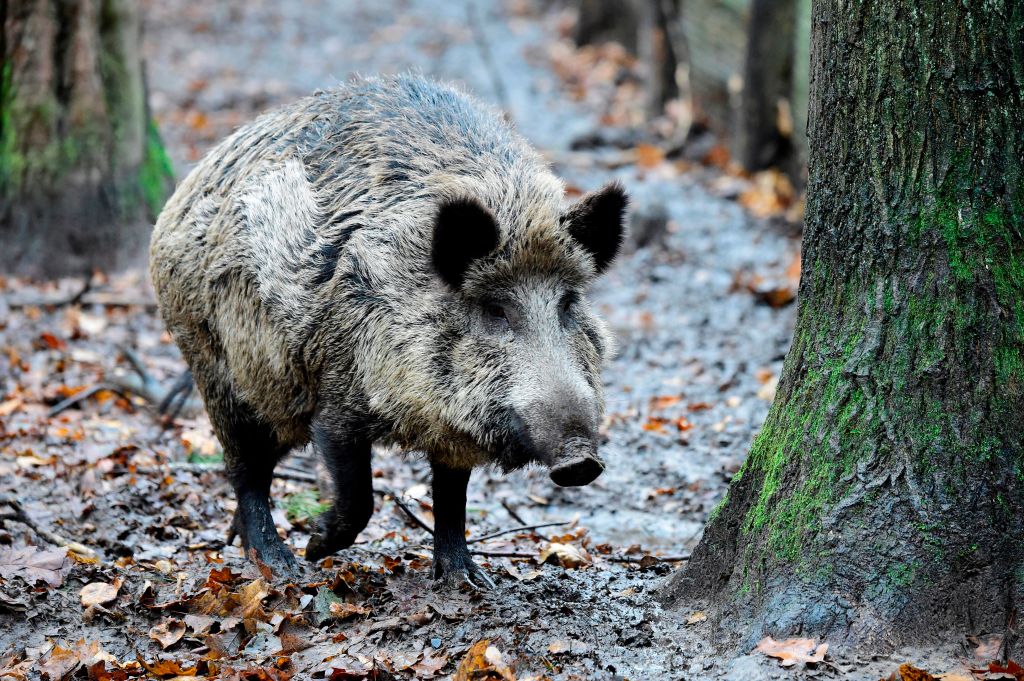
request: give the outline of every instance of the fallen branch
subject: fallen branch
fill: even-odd
[[[53,545],[71,550],[77,554],[88,557],[97,557],[97,551],[82,544],[65,538],[41,526],[29,516],[17,499],[8,495],[0,495],[0,503],[9,507],[14,513],[0,516],[0,520],[13,520],[28,527],[37,535],[45,541]]]
[[[63,400],[52,406],[48,412],[48,417],[52,418],[69,408],[89,398],[99,392],[105,389],[113,389],[101,383],[80,391]]]
[[[559,521],[540,524],[528,525],[524,525],[494,532],[480,537],[468,540],[467,543],[473,543],[480,542],[500,536],[513,533],[533,530],[542,528],[559,526],[568,524],[572,521]]]
[[[418,526],[432,535],[434,534],[433,528],[417,515],[403,502],[398,494],[391,490],[383,489],[374,491],[382,495],[390,496],[396,505]]]
[[[502,499],[500,503],[514,520],[518,522],[522,525],[526,525],[527,523],[511,505],[506,499]]]
[[[638,557],[634,556],[601,556],[611,562],[631,564],[638,564],[642,562],[644,558],[653,558],[660,562],[681,562],[690,560],[690,555],[666,556],[652,556],[651,555]]]

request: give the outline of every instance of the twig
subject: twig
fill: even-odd
[[[490,78],[495,95],[507,118],[511,118],[512,114],[506,89],[502,78],[490,50],[489,44],[478,15],[475,2],[469,0],[466,7],[467,11],[467,22],[472,32],[483,62]]]
[[[559,526],[568,524],[572,521],[560,521],[540,524],[528,525],[524,525],[494,532],[480,537],[468,540],[467,543],[473,543],[480,542],[507,534],[543,528]]]
[[[10,495],[0,495],[0,504],[4,504],[11,508],[14,513],[13,517],[4,515],[3,519],[11,519],[28,527],[41,538],[53,545],[69,549],[82,556],[94,557],[98,555],[95,550],[75,541],[69,540],[53,532],[42,527],[31,518],[24,509],[19,501]]]
[[[378,494],[390,496],[394,502],[416,525],[433,535],[435,531],[425,521],[418,516],[404,503],[396,492],[386,489],[374,490]]]
[[[638,564],[642,562],[644,558],[650,557],[654,558],[660,562],[681,562],[690,560],[690,555],[678,555],[676,556],[643,556],[639,557],[633,556],[601,556],[605,559],[611,562],[631,564]]]
[[[494,551],[472,550],[469,552],[474,555],[478,555],[488,557],[528,558],[530,559],[534,559],[538,558],[538,555],[533,553],[513,552]]]
[[[122,390],[116,386],[100,383],[74,394],[51,407],[48,413],[48,417],[52,418],[69,408],[89,398],[102,390],[109,390],[123,395]]]
[[[514,520],[515,520],[522,525],[526,525],[528,523],[518,513],[511,505],[507,500],[503,499],[500,503]]]

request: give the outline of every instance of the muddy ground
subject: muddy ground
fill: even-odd
[[[420,458],[379,450],[374,458],[377,512],[357,545],[316,567],[298,584],[285,584],[245,562],[238,546],[223,545],[234,503],[219,469],[219,448],[200,409],[167,423],[150,404],[184,367],[156,316],[144,270],[94,279],[84,295],[82,280],[37,284],[11,280],[0,290],[0,448],[0,494],[21,504],[0,510],[0,678],[208,676],[214,678],[427,678],[461,673],[460,678],[644,679],[757,678],[804,676],[879,678],[900,656],[858,661],[833,650],[823,665],[786,670],[759,654],[721,657],[719,634],[691,609],[663,610],[656,595],[665,575],[682,565],[767,412],[792,329],[799,244],[782,216],[792,199],[722,170],[721,152],[706,140],[692,140],[678,156],[662,157],[677,127],[671,117],[642,126],[642,69],[614,47],[576,51],[566,39],[573,15],[527,2],[317,2],[154,0],[144,3],[150,99],[180,178],[222,136],[260,111],[350,76],[410,69],[455,81],[503,109],[567,181],[569,197],[618,178],[633,196],[633,236],[629,251],[592,292],[619,341],[619,352],[607,371],[606,474],[585,489],[556,489],[542,471],[476,473],[470,489],[469,538],[498,588],[489,592],[438,590],[429,579],[430,537],[409,515],[431,523],[428,468]],[[286,478],[274,482],[278,527],[299,553],[319,504],[313,454],[304,451],[285,462]],[[51,415],[62,400],[99,386],[101,390]],[[481,539],[492,532],[549,522],[557,525]],[[53,544],[63,538],[86,545],[70,552]],[[128,391],[141,381],[133,358],[153,382]],[[60,535],[47,541],[24,522]]]

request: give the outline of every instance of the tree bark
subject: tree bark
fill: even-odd
[[[2,68],[0,72],[0,242],[0,270],[42,276],[76,274],[118,266],[142,252],[150,225],[172,185],[171,166],[147,112],[140,46],[140,20],[133,0],[7,0],[0,4]]]
[[[1024,593],[1024,160],[1024,4],[1011,0],[985,2],[873,0],[822,0],[814,4],[809,113],[810,168],[797,328],[770,415],[722,504],[716,509],[688,567],[669,581],[667,597],[687,604],[704,603],[724,629],[751,645],[761,635],[809,634],[866,646],[921,642],[941,635],[1006,631]]]

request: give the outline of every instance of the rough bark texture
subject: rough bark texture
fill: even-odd
[[[140,26],[136,3],[131,0],[7,0],[0,4],[2,31],[0,79],[0,242],[0,270],[36,275],[78,274],[94,268],[110,268],[141,252],[151,219],[155,217],[171,185],[171,167],[147,111],[140,47]]]
[[[797,0],[753,0],[751,4],[747,46],[744,60],[743,83],[737,123],[733,137],[734,157],[746,170],[754,171],[773,166],[785,167],[791,171],[793,121],[791,105],[796,26]]]
[[[709,524],[689,566],[670,581],[668,595],[685,603],[706,600],[726,631],[743,632],[747,644],[763,633],[825,635],[830,641],[874,645],[919,641],[943,634],[1003,631],[1024,596],[1024,75],[1024,5],[1013,0],[961,3],[958,0],[815,2],[812,29],[809,184],[798,324],[775,402],[745,464]]]

